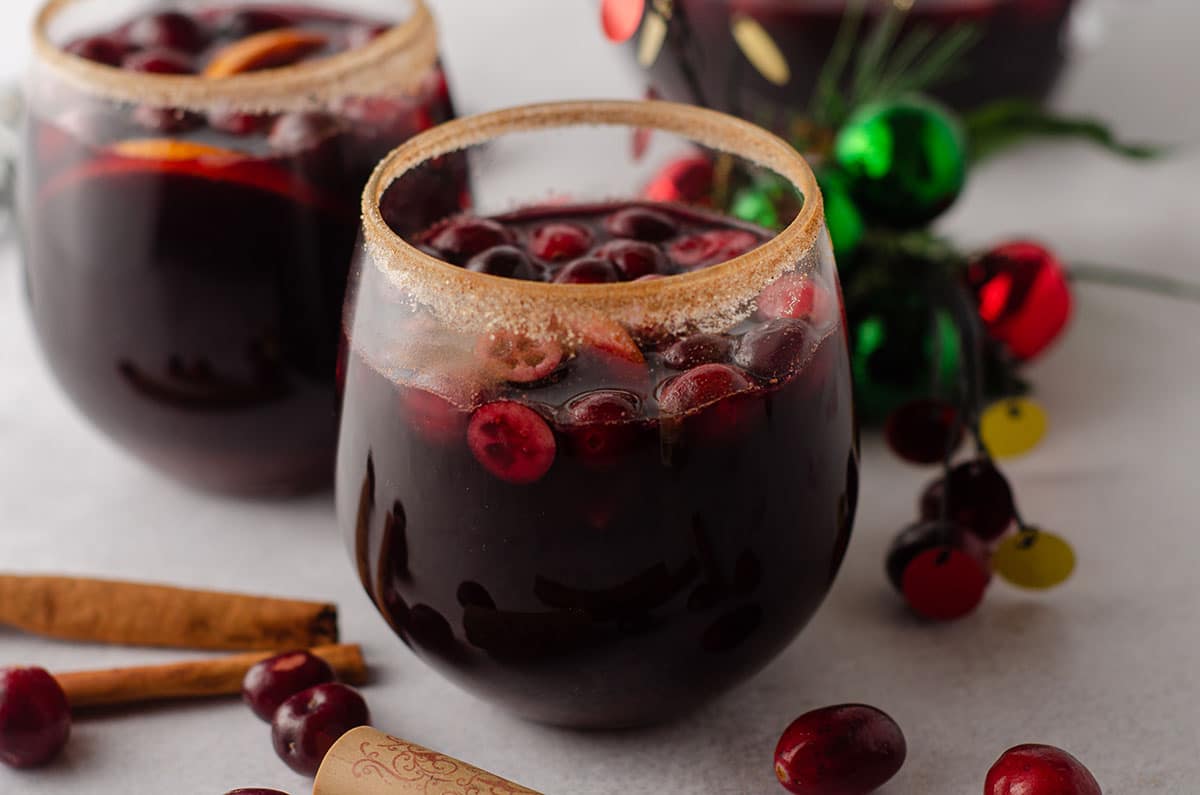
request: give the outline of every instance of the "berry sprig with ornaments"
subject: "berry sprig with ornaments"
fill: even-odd
[[[857,407],[862,421],[882,424],[888,446],[905,461],[943,470],[918,499],[918,519],[899,532],[886,558],[887,577],[917,615],[939,622],[963,617],[978,607],[994,574],[1021,588],[1043,590],[1062,584],[1075,568],[1075,556],[1067,540],[1026,520],[997,461],[1033,450],[1047,432],[1047,413],[1033,400],[1020,368],[1050,348],[1068,324],[1073,308],[1072,282],[1089,281],[1128,286],[1180,297],[1198,297],[1196,286],[1108,267],[1067,263],[1048,246],[1019,237],[984,251],[965,250],[930,226],[956,202],[976,163],[1031,136],[1050,136],[1089,142],[1124,158],[1147,159],[1161,155],[1160,149],[1123,143],[1099,120],[1058,116],[1024,100],[1001,101],[960,116],[924,93],[958,68],[979,34],[967,23],[937,35],[918,27],[904,34],[908,3],[896,2],[864,36],[862,4],[851,4],[809,107],[788,115],[789,141],[812,162],[825,200],[826,217],[844,291]],[[707,202],[741,219],[776,228],[796,212],[795,199],[773,175],[739,173],[721,154],[700,152],[667,164],[645,190],[655,199]],[[637,38],[638,61],[648,67],[668,45],[697,104],[709,104],[699,79],[684,6],[667,0],[605,0],[600,16],[606,34],[616,42]],[[790,71],[785,54],[750,11],[730,16],[730,34],[747,63],[773,84],[787,83]],[[645,133],[637,134],[634,157],[646,151]]]

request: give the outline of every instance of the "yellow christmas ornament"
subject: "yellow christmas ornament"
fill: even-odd
[[[1034,528],[1028,528],[1004,540],[995,551],[991,560],[994,571],[1005,580],[1019,587],[1036,590],[1043,590],[1055,587],[1069,579],[1075,567],[1076,559],[1072,548],[1061,536]]]
[[[637,58],[640,65],[647,68],[654,64],[662,50],[668,31],[668,21],[656,10],[648,13],[642,26],[642,32],[638,43]]]
[[[786,58],[772,37],[763,26],[751,17],[739,14],[734,17],[731,23],[731,29],[734,39],[745,56],[764,78],[776,85],[786,85],[790,80],[790,68]]]
[[[1045,411],[1033,400],[1021,397],[1004,399],[993,404],[984,411],[980,419],[980,433],[984,443],[992,456],[998,458],[1008,458],[1025,454],[1037,446],[1046,433],[1048,421]]]

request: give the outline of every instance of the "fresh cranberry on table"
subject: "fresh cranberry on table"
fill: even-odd
[[[142,18],[131,25],[128,32],[128,39],[139,48],[167,48],[189,53],[197,53],[207,44],[207,35],[196,20],[189,15],[179,12],[162,12]]]
[[[984,788],[984,795],[1102,795],[1101,787],[1093,775],[1076,757],[1057,747],[1039,744],[1022,744],[1009,749],[995,762],[988,772]]]
[[[294,695],[281,704],[275,713],[272,722],[272,736],[276,752],[285,763],[299,774],[314,776],[326,754],[342,735],[351,730],[369,723],[369,710],[362,696],[351,687],[336,683],[318,685]]]
[[[897,723],[884,712],[868,705],[850,704],[827,707],[808,712],[798,718],[783,732],[775,751],[775,772],[783,787],[798,795],[865,795],[879,788],[896,775],[904,763],[907,750],[905,737]]]
[[[58,682],[45,669],[33,667],[14,667],[0,671],[0,762],[13,767],[27,768],[45,765],[56,757],[67,742],[70,732],[70,712],[66,696]]]
[[[295,694],[314,686],[335,681],[335,673],[326,661],[303,649],[280,654],[260,662],[251,667],[243,679],[242,696],[247,705],[262,719],[270,721],[278,707],[286,700]]]

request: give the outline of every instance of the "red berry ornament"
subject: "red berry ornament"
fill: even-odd
[[[866,705],[851,704],[827,707],[809,712],[796,719],[783,733],[775,749],[775,773],[784,788],[798,795],[865,795],[884,785],[901,769],[906,756],[906,740],[898,724],[884,712]]]
[[[922,465],[936,464],[960,445],[964,434],[963,426],[958,422],[958,412],[954,406],[943,401],[932,399],[919,399],[908,403],[895,410],[887,419],[884,432],[887,443],[896,455],[909,462]]]
[[[922,496],[920,506],[922,517],[931,520],[941,518],[947,491],[949,491],[949,506],[945,512],[948,518],[960,525],[982,540],[992,541],[1002,536],[1012,523],[1015,515],[1014,497],[1008,482],[995,466],[986,460],[976,460],[957,465],[950,473],[949,477],[931,483]]]
[[[902,592],[911,609],[921,617],[937,621],[951,621],[964,617],[976,609],[981,602],[990,579],[988,572],[981,563],[964,551],[947,547],[939,547],[920,553],[905,568],[902,580]]]
[[[979,314],[992,337],[1004,345],[1016,359],[1024,361],[1034,358],[1056,340],[1070,319],[1072,299],[1064,266],[1051,252],[1036,243],[1019,241],[996,247],[975,260],[968,268],[966,278],[976,296]]]
[[[1089,770],[1074,756],[1056,747],[1038,744],[1022,744],[1009,749],[996,761],[988,772],[984,788],[984,795],[1103,795],[1100,786]]]

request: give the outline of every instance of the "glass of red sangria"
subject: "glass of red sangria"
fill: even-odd
[[[888,11],[897,8],[908,10],[901,38],[922,28],[937,37],[965,24],[975,28],[978,38],[951,74],[933,88],[933,94],[963,111],[999,99],[1045,100],[1066,63],[1068,54],[1068,25],[1076,0],[673,0],[666,42],[652,67],[652,80],[661,93],[671,98],[702,102],[784,131],[796,113],[804,113],[847,15],[857,4],[864,16],[858,39],[859,46]],[[745,58],[732,32],[734,21],[747,16],[764,28],[788,64],[787,77],[781,84],[767,79]]]
[[[364,247],[352,271],[345,318],[344,391],[336,484],[338,516],[362,583],[389,624],[419,656],[465,688],[532,719],[574,727],[623,727],[663,720],[695,707],[754,673],[792,640],[822,603],[846,552],[857,497],[858,463],[845,328],[820,194],[805,160],[783,141],[747,122],[709,110],[663,102],[577,102],[510,109],[449,123],[403,144],[375,172],[364,195]],[[472,208],[421,228],[403,210],[429,170],[453,153],[466,153],[474,186]],[[722,173],[764,175],[787,185],[794,211],[775,232],[719,214]],[[707,195],[686,204],[645,183],[684,146],[717,153],[718,175]],[[633,134],[650,147],[641,159],[630,158]]]
[[[20,169],[19,203],[29,296],[36,330],[53,371],[72,399],[102,431],[145,461],[185,483],[226,493],[297,493],[330,483],[336,444],[336,359],[345,280],[357,233],[360,194],[375,164],[398,143],[453,116],[431,15],[421,1],[350,0],[334,4],[238,2],[167,3],[144,0],[51,0],[36,19],[28,120]],[[465,181],[461,159],[448,158],[423,187],[414,223],[426,223],[457,209]]]

